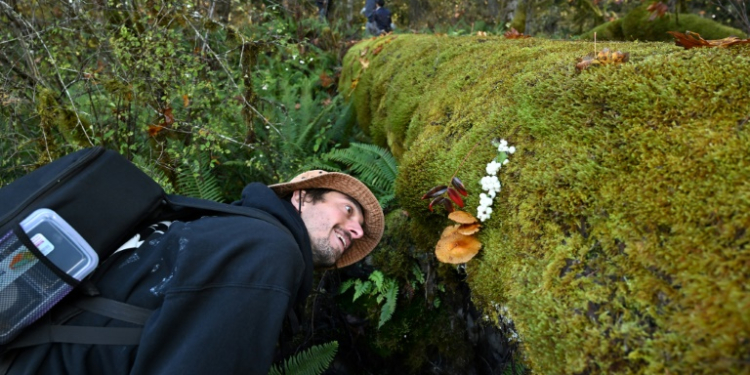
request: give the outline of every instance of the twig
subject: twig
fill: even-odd
[[[192,23],[183,14],[183,18],[193,29],[197,37],[200,38],[206,48],[216,60],[227,74],[227,78],[233,86],[235,88],[239,91],[239,87],[232,77],[229,70],[225,66],[220,57],[212,49],[208,43]],[[272,128],[280,135],[282,134],[274,124],[273,124],[264,116],[252,105],[250,104],[244,96],[241,96],[244,105],[251,109],[258,117],[262,119],[265,124]]]
[[[471,154],[481,141],[485,140],[483,139],[481,139],[477,141],[470,150],[464,157],[454,173],[451,177],[451,180],[455,177],[462,166],[470,154]]]

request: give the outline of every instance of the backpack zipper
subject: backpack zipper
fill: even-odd
[[[81,157],[58,174],[54,179],[35,191],[32,195],[20,204],[17,209],[14,210],[3,216],[0,220],[0,226],[6,225],[11,219],[15,217],[24,210],[36,200],[45,196],[52,187],[64,181],[71,175],[86,165],[92,160],[102,154],[105,150],[99,147],[95,147]]]

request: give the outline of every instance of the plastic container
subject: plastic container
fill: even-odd
[[[96,253],[80,235],[63,219],[53,211],[48,209],[40,209],[35,211],[19,224],[26,237],[14,231],[9,232],[0,237],[0,345],[8,343],[24,328],[37,320],[72,290],[76,283],[92,272],[98,264],[98,257]]]

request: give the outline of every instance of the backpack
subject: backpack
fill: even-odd
[[[289,230],[268,213],[249,207],[236,206],[200,199],[168,194],[154,181],[125,158],[115,151],[94,147],[72,153],[54,161],[0,188],[0,251],[3,243],[20,242],[31,249],[36,246],[19,226],[22,220],[40,208],[51,209],[66,221],[95,251],[101,264],[125,242],[140,230],[158,221],[169,220],[190,220],[206,215],[239,215],[252,217],[275,225],[291,235]],[[29,298],[5,298],[6,288],[0,291],[0,344],[5,351],[12,349],[53,342],[116,345],[138,345],[142,328],[76,327],[46,323],[39,320],[30,327],[20,324],[11,312],[18,309],[16,304]],[[91,282],[74,279],[43,258],[37,248],[32,253],[40,259],[29,270],[41,269],[34,275],[50,282],[47,286],[66,284],[66,294],[75,288],[81,291],[83,298],[73,298],[69,306],[57,306],[71,316],[83,310],[143,326],[150,315],[150,310],[97,296],[98,292]],[[57,298],[45,307],[37,319],[61,299]],[[107,230],[100,228],[105,222]],[[4,370],[0,363],[0,374]]]

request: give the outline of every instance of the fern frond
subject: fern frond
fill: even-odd
[[[270,370],[269,375],[318,375],[324,372],[328,367],[334,358],[338,348],[337,340],[324,344],[316,345],[285,360],[282,367],[274,365]]]
[[[356,300],[363,295],[368,294],[373,290],[373,284],[371,281],[367,281],[363,282],[360,280],[356,280],[355,285],[355,293],[353,299],[353,301],[357,301]]]
[[[349,148],[343,149],[335,149],[322,156],[323,160],[334,161],[346,165],[351,172],[356,175],[367,185],[383,192],[389,193],[393,191],[393,185],[398,174],[397,162],[387,149],[374,145],[358,143],[351,143]]]
[[[383,291],[383,283],[385,278],[384,274],[380,271],[376,270],[370,274],[369,279],[373,281],[375,284],[376,289],[379,293]]]
[[[395,311],[398,293],[399,288],[397,282],[393,279],[388,279],[385,284],[386,289],[384,293],[386,301],[381,310],[378,328],[382,327],[386,322],[390,320],[392,316]]]
[[[339,294],[343,294],[355,284],[354,281],[354,279],[350,279],[345,281],[341,284],[341,285],[339,289]]]
[[[184,166],[177,174],[177,189],[178,193],[183,195],[205,199],[216,201],[223,201],[223,195],[217,179],[213,174],[208,156],[203,156],[192,165]]]

